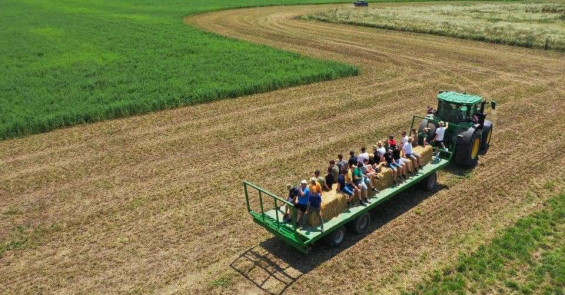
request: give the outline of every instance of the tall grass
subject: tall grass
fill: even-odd
[[[157,110],[212,101],[356,74],[358,70],[353,66],[308,58],[295,54],[202,32],[183,23],[183,17],[190,14],[231,7],[318,2],[332,2],[332,0],[239,0],[192,0],[188,1],[158,0],[102,0],[84,1],[62,0],[47,1],[35,0],[0,0],[0,103],[0,139],[47,131],[61,127],[142,113]]]
[[[468,4],[441,4],[425,6],[411,7],[404,6],[371,8],[367,9],[334,9],[326,11],[321,11],[309,14],[305,18],[330,22],[345,23],[387,29],[425,33],[482,41],[537,48],[560,50],[565,50],[565,4],[557,3],[506,3]]]

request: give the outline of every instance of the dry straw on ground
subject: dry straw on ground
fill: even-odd
[[[300,52],[312,56],[349,62],[362,68],[361,76],[129,118],[70,128],[20,139],[0,142],[0,237],[3,242],[22,241],[19,248],[4,252],[0,261],[0,293],[154,293],[225,294],[262,293],[258,286],[269,290],[273,276],[293,275],[285,294],[374,292],[379,294],[398,293],[398,288],[409,286],[427,276],[432,269],[450,262],[460,251],[469,252],[500,228],[539,206],[541,200],[563,188],[565,173],[565,139],[562,131],[565,114],[565,59],[562,53],[505,46],[432,36],[297,20],[297,16],[329,6],[299,6],[224,11],[192,17],[187,22],[224,35]],[[317,246],[309,256],[300,256],[253,223],[247,214],[241,182],[244,178],[282,194],[285,184],[324,166],[336,153],[408,128],[413,113],[422,114],[441,88],[477,93],[499,102],[499,108],[489,116],[495,123],[492,147],[470,176],[455,168],[439,174],[440,190],[430,194],[414,189],[382,205],[367,236],[347,236],[346,245],[339,251]],[[243,256],[252,249],[268,254],[254,262]],[[243,260],[244,274],[237,272],[233,263]]]

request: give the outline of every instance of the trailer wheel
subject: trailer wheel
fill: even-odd
[[[340,227],[328,235],[324,238],[324,243],[329,246],[332,247],[338,247],[343,241],[345,237],[345,229],[344,227]]]
[[[480,150],[480,155],[485,155],[487,152],[490,146],[491,136],[492,136],[493,124],[490,120],[485,120],[484,125],[482,132],[482,138]]]
[[[349,223],[347,225],[349,229],[350,230],[355,233],[360,234],[366,231],[370,223],[370,214],[367,212],[365,213]]]
[[[437,173],[434,172],[434,173],[430,175],[419,183],[420,187],[425,190],[427,191],[431,191],[435,190],[437,183]]]

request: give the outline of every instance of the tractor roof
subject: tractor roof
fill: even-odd
[[[446,91],[448,92],[440,92],[437,97],[440,100],[452,103],[461,104],[473,105],[481,102],[482,101],[482,97],[465,93],[461,93],[450,91]]]

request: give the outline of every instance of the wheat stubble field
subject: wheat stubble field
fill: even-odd
[[[242,294],[282,293],[397,293],[397,289],[409,288],[428,276],[431,269],[451,263],[458,253],[471,251],[491,237],[495,231],[538,208],[544,199],[563,190],[565,174],[563,119],[565,115],[565,54],[440,37],[299,20],[300,15],[334,6],[292,6],[221,11],[187,18],[186,23],[220,34],[314,56],[358,65],[362,72],[360,76],[128,118],[75,127],[0,143],[0,236],[5,243],[0,263],[0,293],[225,293]],[[407,128],[412,115],[435,103],[437,89],[466,90],[500,102],[491,119],[496,123],[492,147],[472,173],[451,168],[439,175],[440,190],[430,194],[412,190],[385,204],[366,237],[350,236],[342,249],[317,248],[305,258],[252,223],[246,212],[241,183],[245,178],[281,194],[284,184],[307,176],[336,155]]]

